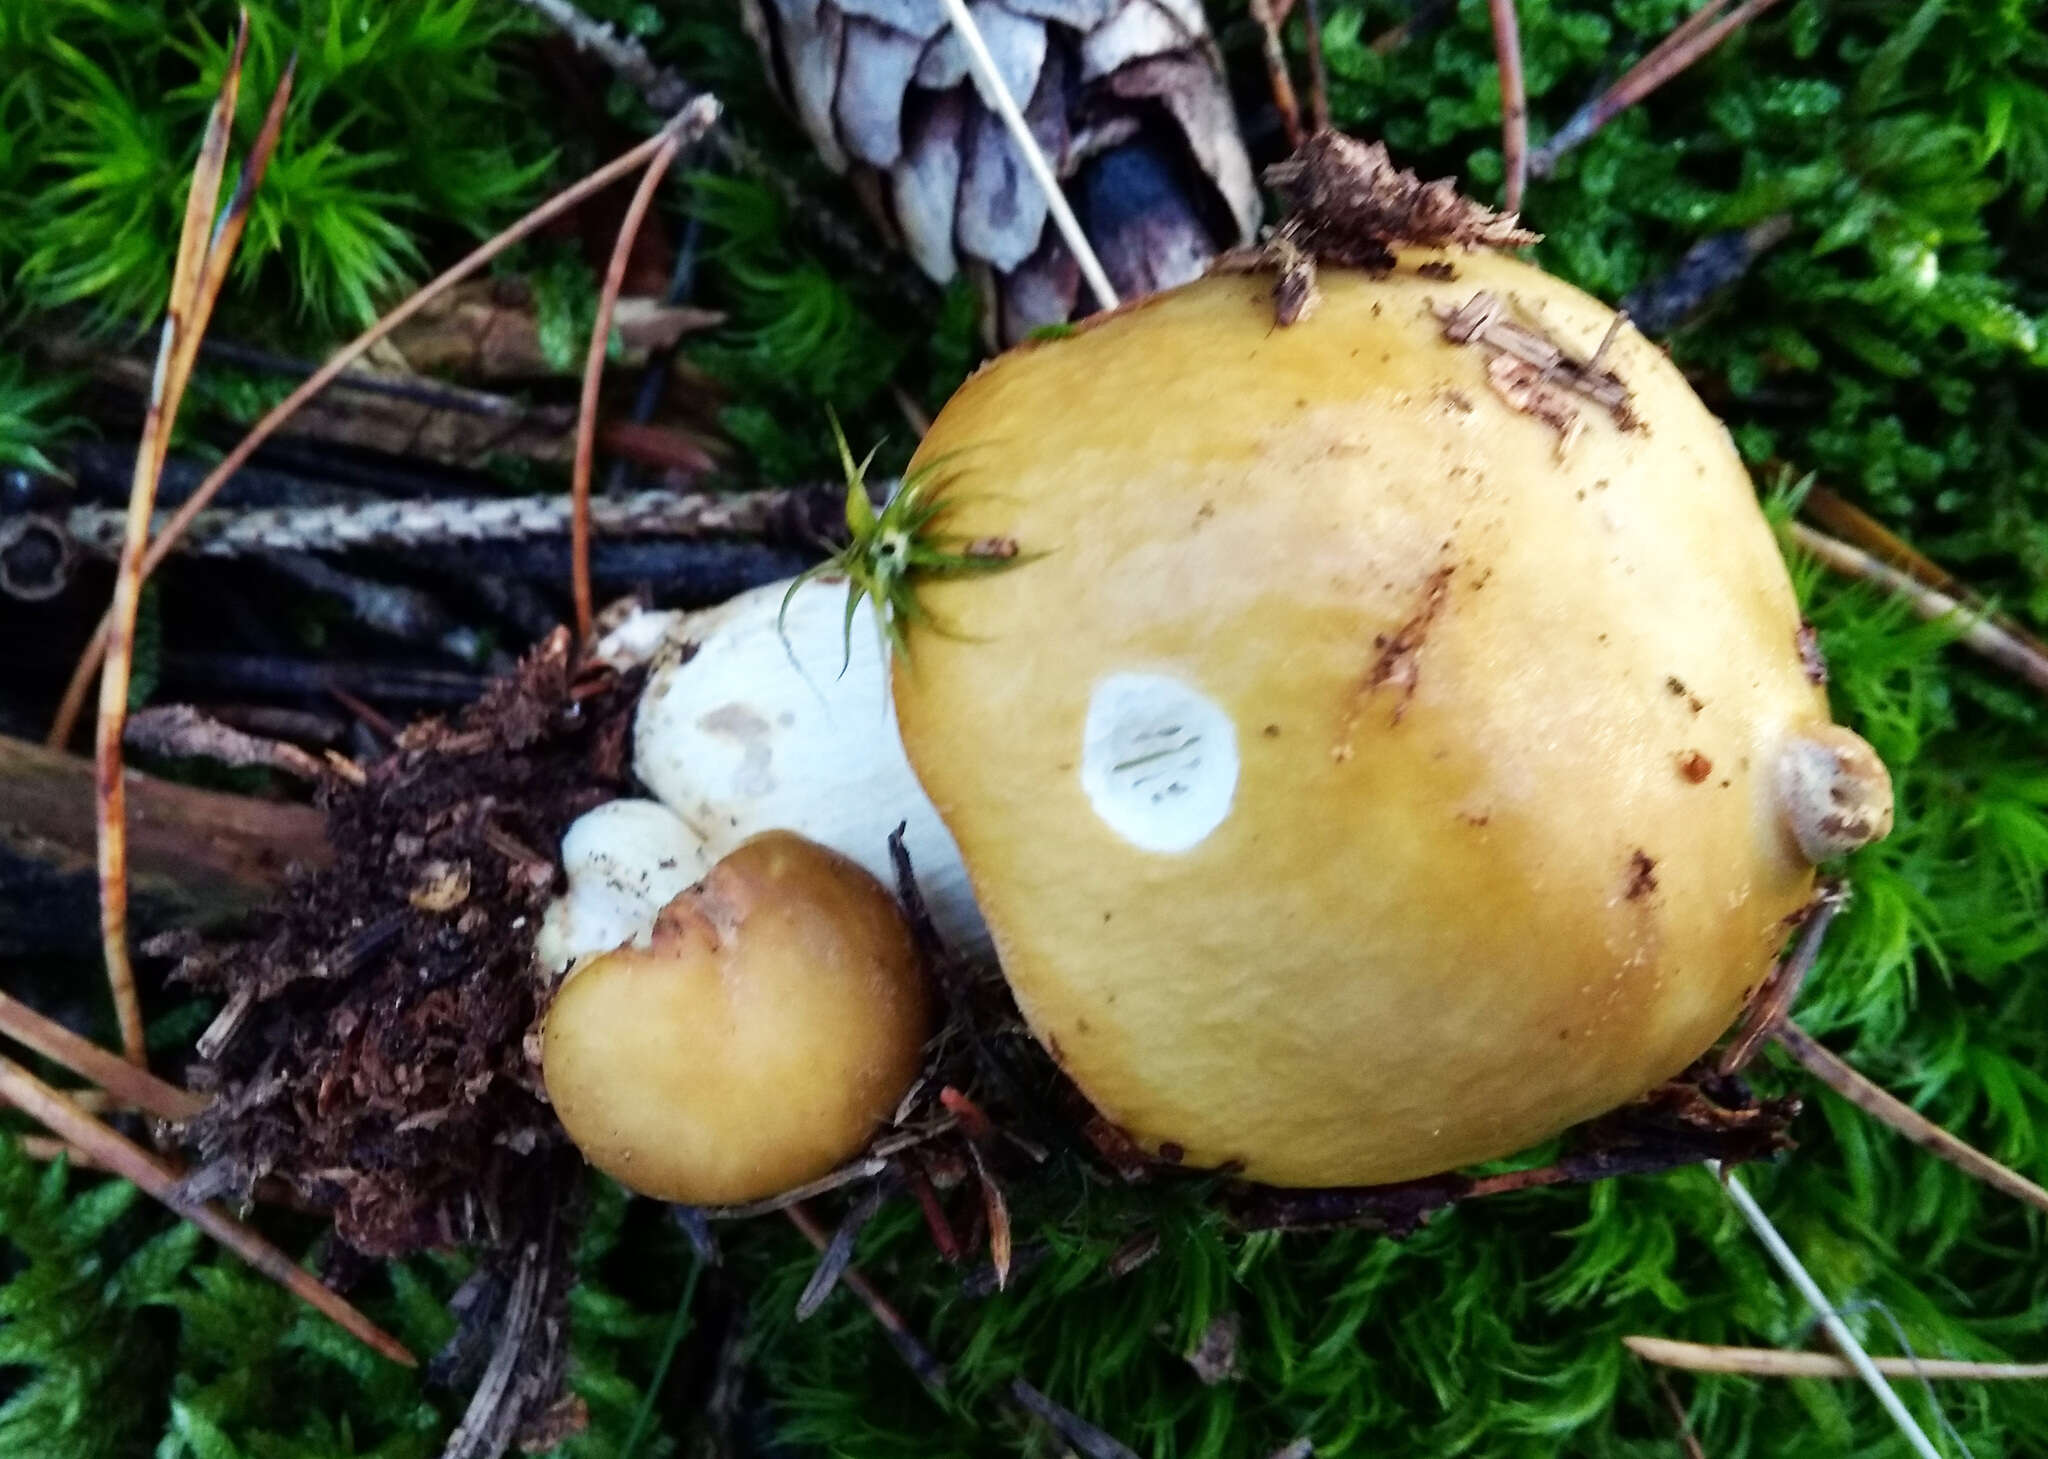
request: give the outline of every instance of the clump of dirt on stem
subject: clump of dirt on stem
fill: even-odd
[[[555,847],[573,818],[625,789],[628,733],[637,684],[604,669],[573,673],[567,635],[559,632],[452,724],[434,719],[411,726],[359,784],[335,781],[325,798],[333,865],[300,878],[248,938],[232,945],[188,949],[178,976],[227,1002],[201,1042],[193,1083],[217,1097],[183,1132],[195,1160],[194,1194],[250,1196],[259,1180],[332,1217],[337,1236],[361,1254],[380,1258],[463,1244],[505,1248],[554,1223],[560,1191],[576,1188],[574,1156],[543,1095],[531,1033],[544,997],[530,966],[533,937],[560,878]]]

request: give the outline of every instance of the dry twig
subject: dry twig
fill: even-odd
[[[323,762],[296,745],[247,733],[212,718],[190,705],[159,705],[136,712],[128,721],[123,739],[128,748],[162,757],[204,759],[226,766],[271,768],[307,781],[318,782],[326,775]]]
[[[624,215],[602,284],[582,381],[572,473],[571,551],[572,555],[572,592],[579,644],[590,639],[594,617],[590,570],[590,490],[599,391],[612,320],[630,254],[655,193],[680,148],[680,137],[665,132]]]
[[[125,784],[122,775],[121,751],[150,519],[174,421],[204,332],[247,218],[249,206],[279,132],[294,73],[287,65],[251,154],[225,211],[215,219],[248,35],[246,11],[204,136],[189,191],[152,387],[135,463],[124,541],[109,612],[108,650],[101,679],[95,757],[103,952],[126,1055],[136,1066],[146,1064],[144,1029],[128,945]]]
[[[1834,1354],[1705,1344],[1643,1335],[1623,1336],[1622,1343],[1634,1355],[1657,1365],[1695,1372],[1778,1378],[1852,1378],[1858,1375],[1850,1362]],[[1871,1363],[1882,1376],[1933,1380],[2010,1381],[2048,1379],[2048,1363],[2025,1364],[1872,1356]]]
[[[1502,156],[1504,172],[1504,211],[1520,213],[1528,170],[1527,133],[1527,108],[1516,0],[1488,0],[1494,40],[1502,110]]]
[[[177,1193],[178,1179],[163,1161],[88,1115],[64,1095],[12,1061],[0,1057],[0,1098],[22,1110],[94,1163],[132,1183],[328,1317],[378,1353],[409,1367],[416,1363],[409,1351],[352,1305],[296,1264],[251,1228],[212,1207],[183,1201]]]
[[[380,500],[360,505],[212,509],[195,517],[175,548],[189,555],[230,558],[255,554],[404,551],[439,545],[514,542],[567,535],[574,505],[568,495]],[[810,541],[817,537],[843,507],[844,487],[810,486],[723,493],[678,493],[664,489],[593,497],[588,508],[594,537],[655,537],[758,536],[785,541]],[[85,507],[68,512],[63,525],[82,552],[95,553],[117,547],[118,524],[105,509]]]
[[[1020,1408],[1049,1425],[1072,1450],[1086,1459],[1137,1459],[1135,1452],[1110,1435],[1056,1403],[1024,1380],[1018,1378],[1010,1385],[1009,1394]]]
[[[389,333],[508,248],[643,165],[672,136],[685,144],[703,135],[719,113],[715,100],[701,94],[658,132],[548,200],[465,256],[334,354],[286,398],[261,418],[200,484],[152,540],[141,567],[145,578],[159,567],[192,522],[225,484],[290,417]],[[54,747],[66,744],[75,728],[90,678],[106,648],[111,626],[111,613],[101,624],[83,654],[47,738]]]
[[[1825,566],[1842,575],[1879,586],[1905,599],[1915,614],[1930,622],[1954,617],[1960,626],[1959,643],[2012,673],[2037,690],[2048,694],[2048,657],[2038,643],[2022,637],[1985,612],[1974,609],[1953,594],[1919,582],[1907,572],[1878,559],[1870,553],[1797,521],[1786,528],[1793,541]]]
[[[2048,1211],[2048,1191],[1941,1128],[1864,1076],[1789,1020],[1780,1020],[1771,1032],[1778,1043],[1809,1073],[1864,1112],[1895,1130],[1909,1141],[1987,1185],[2043,1211]]]

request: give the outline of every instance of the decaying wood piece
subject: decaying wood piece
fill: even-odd
[[[1046,324],[1065,322],[1090,305],[1075,260],[1050,223],[1047,201],[1001,121],[976,89],[965,50],[937,0],[747,0],[744,15],[775,80],[826,162],[845,175],[883,228],[937,282],[966,273],[983,291],[989,334],[1007,344]],[[1191,0],[974,0],[969,9],[1119,295],[1129,299],[1188,281],[1220,250],[1249,241],[1260,211],[1258,192],[1204,12]]]
[[[201,790],[133,772],[126,775],[132,919],[140,927],[215,926],[255,908],[279,885],[289,864],[318,865],[328,857],[319,813],[311,808]],[[93,769],[86,760],[0,736],[0,957],[84,953],[96,944]]]

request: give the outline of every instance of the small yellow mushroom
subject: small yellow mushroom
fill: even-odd
[[[931,1020],[930,1000],[902,912],[883,886],[849,859],[790,833],[770,831],[739,846],[661,911],[648,938],[588,960],[571,973],[545,1018],[542,1068],[547,1091],[566,1130],[592,1163],[644,1195],[691,1204],[730,1204],[768,1197],[819,1177],[856,1155],[898,1103],[916,1075]]]

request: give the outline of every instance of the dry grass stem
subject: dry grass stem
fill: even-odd
[[[1865,1384],[1918,1459],[1943,1458],[1825,1293],[1745,1186],[1716,1160],[1706,1166],[1770,1256],[1819,1319],[1823,1329],[1843,1355],[1854,1375]]]
[[[1800,502],[1800,513],[1821,529],[1870,554],[1879,561],[1906,574],[1916,582],[1974,608],[1984,608],[1983,598],[1953,573],[1906,542],[1879,521],[1825,485],[1815,483],[1806,490]],[[1986,611],[1985,619],[2018,642],[2039,663],[2048,664],[2048,645],[2007,615]]]
[[[649,162],[622,221],[603,280],[583,374],[572,469],[571,552],[572,591],[578,643],[591,639],[594,617],[590,568],[590,493],[600,389],[613,318],[631,250],[660,183],[666,175],[680,147],[680,138],[665,132]]]
[[[2018,635],[1981,610],[1975,609],[1954,595],[1929,586],[1866,551],[1799,522],[1791,522],[1787,529],[1793,541],[1825,566],[1842,575],[1878,586],[1903,598],[1917,615],[1931,622],[1955,617],[1961,627],[1958,642],[2015,675],[2035,689],[2048,694],[2048,655],[2039,644]]]
[[[478,247],[348,343],[259,420],[192,493],[151,541],[142,566],[145,579],[168,556],[189,526],[225,484],[290,417],[390,333],[511,246],[645,164],[670,136],[686,145],[710,127],[719,113],[714,99],[700,96],[656,133],[539,206]],[[76,726],[88,684],[106,648],[112,615],[103,620],[83,654],[55,718],[47,742],[56,748],[68,742]]]
[[[823,1176],[776,1195],[742,1205],[699,1207],[700,1212],[708,1219],[746,1219],[790,1208],[806,1200],[852,1183],[879,1175],[887,1169],[887,1160],[868,1155]]]
[[[411,1352],[344,1299],[325,1286],[251,1228],[212,1207],[185,1202],[176,1194],[177,1178],[165,1162],[88,1115],[63,1094],[12,1061],[0,1057],[0,1098],[22,1110],[91,1162],[133,1184],[340,1325],[379,1354],[410,1367],[416,1364]]]
[[[1836,1093],[1916,1145],[1989,1186],[2040,1210],[2048,1211],[2048,1191],[1945,1130],[1875,1084],[1790,1021],[1781,1021],[1774,1030],[1775,1039],[1804,1069]]]
[[[0,1033],[74,1074],[97,1085],[119,1103],[137,1108],[159,1119],[175,1123],[187,1120],[206,1106],[206,1099],[148,1073],[5,994],[0,992]]]
[[[139,442],[108,623],[95,741],[95,776],[102,947],[125,1054],[138,1067],[146,1062],[144,1027],[128,944],[127,822],[122,750],[136,628],[152,512],[172,429],[207,324],[247,217],[247,208],[275,142],[293,77],[288,67],[273,98],[262,131],[227,210],[215,220],[248,36],[248,18],[244,11],[220,91],[208,120],[189,190],[149,400]]]
[[[1834,1354],[1713,1345],[1641,1335],[1624,1336],[1622,1343],[1634,1355],[1661,1366],[1695,1372],[1775,1378],[1811,1378],[1840,1379],[1857,1377],[1856,1370],[1847,1360]],[[2048,1379],[2048,1363],[2026,1364],[1873,1356],[1870,1362],[1885,1377],[1975,1381],[2015,1381]]]

